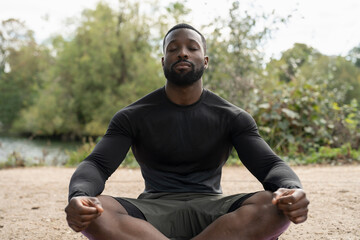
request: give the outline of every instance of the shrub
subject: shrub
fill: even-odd
[[[83,141],[83,143],[79,148],[74,151],[67,151],[67,155],[70,157],[65,165],[68,166],[76,166],[81,162],[91,153],[94,148],[96,144],[92,139],[93,138],[89,138],[87,142]],[[121,165],[123,167],[135,168],[139,166],[132,152],[133,151],[129,151],[123,161]],[[96,142],[97,142],[101,139],[99,138],[98,138]]]

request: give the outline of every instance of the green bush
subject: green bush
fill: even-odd
[[[352,148],[350,144],[348,143],[338,147],[334,147],[332,148],[328,146],[323,146],[317,149],[310,149],[308,153],[294,153],[283,157],[284,160],[290,163],[298,165],[311,164],[325,164],[340,165],[345,164],[360,163],[360,148],[356,149]]]
[[[19,153],[15,151],[7,156],[7,161],[3,162],[0,163],[0,169],[7,168],[21,167],[25,167],[26,163],[26,161],[24,157]]]
[[[66,151],[66,153],[69,157],[65,165],[70,167],[71,166],[76,166],[81,162],[91,153],[97,143],[92,142],[94,141],[90,137],[88,142],[84,142],[83,140],[83,144],[75,150],[73,151]]]
[[[83,141],[83,144],[78,148],[74,151],[67,151],[67,156],[68,154],[69,158],[65,165],[69,167],[77,166],[80,162],[81,162],[91,153],[94,148],[96,144],[92,139],[93,138],[89,138],[88,142]],[[131,150],[127,153],[127,154],[123,161],[121,165],[122,167],[135,168],[139,166]],[[98,138],[96,142],[97,142],[101,139],[99,138]]]
[[[322,93],[322,86],[314,84],[307,84],[296,86],[290,84],[285,86],[280,90],[274,91],[273,94],[261,99],[250,111],[259,125],[259,131],[264,138],[275,151],[281,155],[285,156],[294,152],[298,153],[311,154],[313,150],[318,151],[321,147],[338,148],[345,144],[349,143],[354,150],[360,148],[360,109],[356,99],[353,99],[350,104],[345,104],[341,105],[336,102],[331,101],[331,92]]]

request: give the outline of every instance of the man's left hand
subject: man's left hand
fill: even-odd
[[[305,192],[301,189],[290,189],[280,188],[275,192],[273,194],[273,198],[272,203],[278,207],[278,209],[282,211],[292,222],[296,224],[304,222],[307,218],[309,201],[306,197]]]

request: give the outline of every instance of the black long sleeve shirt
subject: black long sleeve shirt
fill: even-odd
[[[116,113],[110,123],[106,133],[90,155],[80,164],[72,177],[69,188],[69,199],[75,196],[97,196],[104,190],[105,182],[121,163],[131,147],[140,166],[145,183],[145,192],[190,192],[223,193],[220,184],[222,168],[226,161],[234,146],[240,159],[247,168],[263,185],[266,190],[274,191],[281,187],[288,188],[301,188],[301,184],[297,176],[284,161],[277,156],[260,136],[254,119],[246,112],[208,90],[204,90],[200,100],[190,106],[180,106],[173,103],[166,97],[165,88],[160,88]]]

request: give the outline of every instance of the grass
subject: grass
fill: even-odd
[[[292,165],[326,164],[337,165],[360,163],[360,149],[353,149],[350,144],[345,144],[336,148],[332,148],[328,146],[323,146],[318,149],[312,149],[307,153],[298,153],[296,152],[282,156],[281,158]],[[36,161],[31,161],[25,158],[19,153],[15,151],[8,156],[7,161],[0,163],[0,169],[17,167],[40,166],[45,166],[45,159],[46,155]],[[69,158],[65,165],[65,166],[72,167],[76,166],[88,156],[92,151],[96,144],[91,138],[88,142],[84,142],[80,147],[73,151],[66,151]],[[121,165],[121,167],[136,168],[139,166],[131,150],[130,150]],[[230,156],[226,163],[226,166],[241,166],[242,164],[234,151]]]

